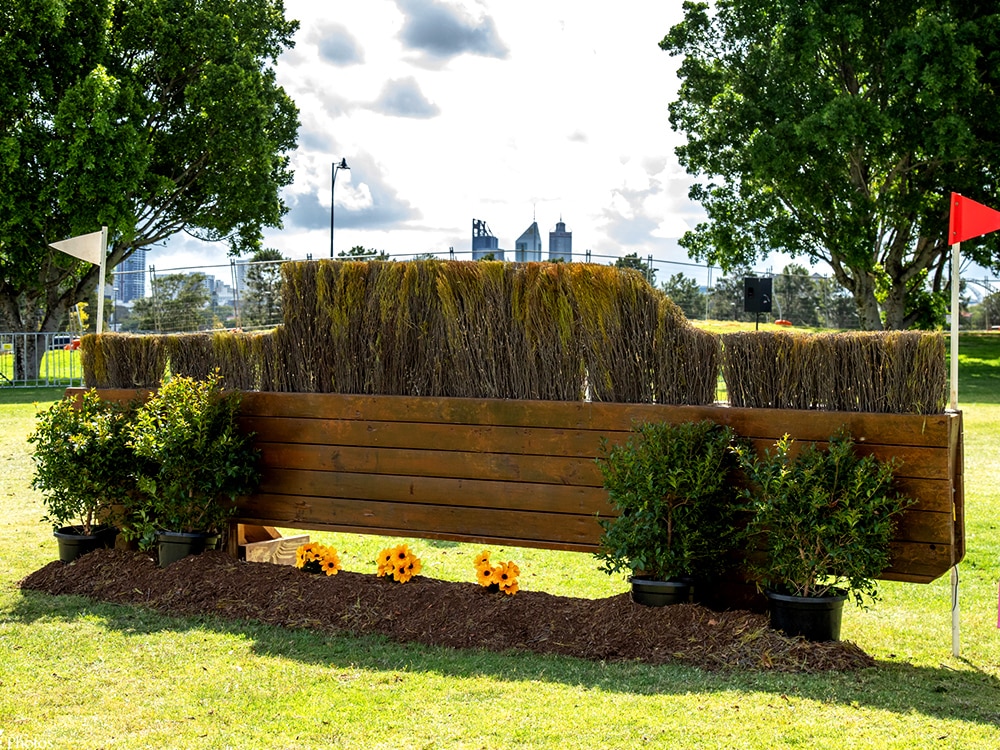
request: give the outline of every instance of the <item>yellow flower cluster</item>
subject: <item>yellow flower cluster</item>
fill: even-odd
[[[490,553],[485,550],[476,556],[474,565],[477,573],[477,580],[480,585],[487,588],[494,586],[498,590],[510,595],[516,594],[519,588],[517,579],[520,573],[519,567],[513,562],[509,561],[493,567],[490,562]]]
[[[342,568],[338,553],[335,548],[313,542],[298,546],[296,554],[296,567],[305,571],[315,573],[325,573],[329,576],[335,575]]]
[[[377,573],[378,577],[391,575],[394,580],[401,583],[407,582],[414,576],[419,574],[422,566],[421,560],[410,550],[406,544],[402,544],[395,547],[383,549],[379,554]]]

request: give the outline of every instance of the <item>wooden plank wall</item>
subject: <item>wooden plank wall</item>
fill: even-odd
[[[633,421],[682,421],[708,419],[729,425],[763,450],[786,432],[800,442],[822,442],[845,425],[862,450],[884,459],[896,456],[902,463],[897,472],[901,488],[919,500],[902,518],[894,545],[893,565],[881,578],[927,583],[945,573],[964,556],[962,425],[960,412],[926,416],[620,404],[247,392],[241,408],[244,427],[255,432],[263,456],[264,478],[259,492],[239,502],[238,521],[249,524],[407,536],[593,552],[601,531],[595,515],[613,516],[595,460],[602,436],[615,443],[626,439]]]

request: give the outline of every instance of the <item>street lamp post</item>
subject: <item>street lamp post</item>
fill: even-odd
[[[334,258],[334,190],[337,172],[339,169],[349,170],[350,168],[346,162],[346,158],[342,158],[340,163],[333,163],[332,168],[331,194],[330,243],[330,259]]]

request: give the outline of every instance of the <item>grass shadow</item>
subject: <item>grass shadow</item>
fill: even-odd
[[[762,692],[825,703],[864,707],[903,714],[914,712],[939,719],[1000,727],[1000,680],[964,660],[965,670],[880,661],[876,667],[855,672],[781,673],[760,670],[708,671],[682,663],[654,666],[633,662],[609,663],[522,651],[461,650],[393,641],[383,636],[332,634],[306,629],[289,629],[252,621],[205,617],[179,617],[161,614],[142,607],[98,602],[79,596],[56,596],[24,589],[5,619],[28,625],[44,620],[85,620],[122,635],[138,637],[165,632],[210,631],[250,642],[254,655],[287,659],[332,670],[359,669],[381,672],[431,673],[461,679],[484,677],[502,682],[543,681],[630,695],[708,694]]]
[[[959,341],[959,383],[958,387],[960,402],[985,403],[1000,403],[1000,334],[990,333],[967,333],[961,335]]]
[[[65,394],[66,387],[33,387],[29,388],[15,387],[0,382],[0,406],[7,405],[23,405],[35,403],[44,404],[61,399]]]

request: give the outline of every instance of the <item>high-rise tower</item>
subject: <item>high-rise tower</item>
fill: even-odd
[[[565,224],[560,216],[559,222],[557,222],[555,231],[549,232],[549,261],[554,261],[561,260],[565,262],[572,262],[572,232],[567,232]]]
[[[504,260],[504,252],[498,248],[498,239],[493,235],[485,221],[473,219],[472,232],[472,256],[473,260],[479,260],[491,254],[494,260]]]
[[[540,262],[542,259],[542,242],[540,232],[536,221],[533,222],[518,239],[515,244],[515,262]]]

